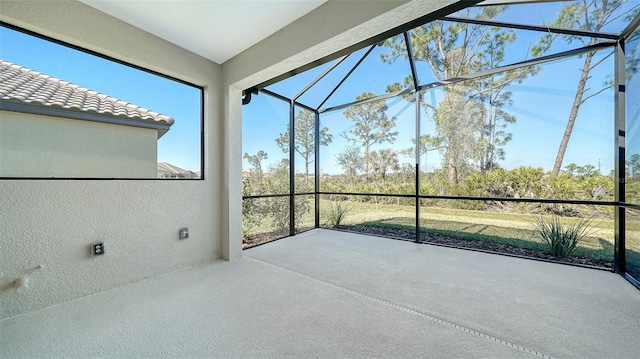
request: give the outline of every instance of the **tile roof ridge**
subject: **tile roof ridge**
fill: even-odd
[[[0,100],[18,100],[28,104],[35,102],[45,106],[55,106],[65,109],[73,109],[88,112],[94,112],[112,115],[116,117],[124,117],[146,121],[164,122],[170,125],[176,122],[173,118],[99,92],[31,69],[0,58],[0,76],[3,72],[8,74],[0,83]],[[18,78],[24,79],[24,83],[17,87],[9,88],[11,80]],[[39,96],[43,89],[54,91],[47,97]],[[80,104],[78,97],[79,93],[86,96]],[[87,105],[87,101],[91,102],[93,100],[99,104]],[[113,109],[102,109],[106,106],[113,106]],[[43,83],[35,83],[40,80]],[[61,93],[68,89],[67,93]]]
[[[158,162],[158,166],[161,167],[163,167],[167,169],[176,173],[178,173],[191,172],[188,170],[186,170],[179,167],[171,164],[167,162]]]

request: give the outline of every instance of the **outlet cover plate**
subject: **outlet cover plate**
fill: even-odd
[[[92,252],[94,256],[103,255],[105,254],[105,247],[104,242],[100,242],[92,245]]]

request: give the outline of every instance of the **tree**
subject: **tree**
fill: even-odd
[[[343,148],[345,149],[336,156],[336,161],[338,165],[342,167],[348,177],[355,177],[358,171],[363,170],[363,160],[362,156],[360,152],[360,148],[355,146],[351,146]]]
[[[243,195],[261,193],[265,190],[264,185],[262,181],[264,173],[262,167],[262,161],[267,159],[268,157],[267,153],[261,150],[254,155],[250,155],[245,152],[243,158],[249,161],[251,178],[243,180]],[[242,203],[243,232],[246,233],[253,228],[259,225],[264,217],[265,207],[263,203],[254,199],[244,199]]]
[[[440,137],[425,134],[420,136],[419,151],[419,156],[421,157],[431,151],[437,150],[441,150],[443,148]],[[413,146],[409,148],[405,149],[400,152],[403,156],[411,158],[415,158],[415,138],[412,138],[411,141]],[[426,157],[423,164],[425,167],[426,172]],[[412,165],[412,171],[414,170]]]
[[[468,74],[500,66],[504,60],[506,48],[516,39],[514,31],[494,27],[437,20],[412,30],[411,43],[416,61],[425,61],[436,79],[443,83],[444,98],[437,107],[423,101],[427,111],[433,111],[433,119],[436,124],[437,137],[440,141],[444,164],[447,168],[449,183],[458,183],[464,173],[463,169],[478,165],[482,171],[497,167],[497,161],[504,158],[505,153],[502,148],[513,136],[504,130],[507,124],[515,122],[515,117],[507,113],[503,108],[511,102],[511,92],[505,90],[512,82],[519,82],[538,70],[534,67],[528,67],[487,76],[462,83],[445,81]],[[382,60],[392,62],[401,56],[407,58],[406,46],[399,36],[386,41],[385,45],[391,48],[391,53],[382,56]],[[482,20],[490,20],[504,10],[505,6],[484,7],[475,17]],[[397,83],[388,87],[388,91],[393,91],[410,86],[412,82],[410,77],[402,84]]]
[[[577,175],[578,175],[584,178],[589,177],[595,176],[600,174],[599,170],[593,165],[591,164],[587,164],[583,166],[578,166],[576,170]]]
[[[305,181],[308,182],[309,170],[309,165],[314,161],[315,149],[315,116],[311,111],[305,110],[301,110],[294,120],[295,140],[294,150],[301,155],[305,162]],[[286,131],[280,134],[276,141],[277,145],[281,148],[284,153],[289,153],[289,124]],[[319,133],[319,142],[321,146],[327,146],[332,140],[332,136],[328,131],[328,127],[323,127]]]
[[[289,185],[289,178],[290,164],[288,158],[284,158],[275,164],[271,164],[268,168],[270,174],[269,178],[272,183],[272,188],[276,188],[279,186],[283,188],[283,189],[275,192],[280,193],[287,193]]]
[[[381,178],[383,182],[386,180],[386,176],[389,171],[394,171],[400,169],[397,153],[390,148],[382,149],[378,151],[372,151],[366,160],[370,163],[375,173],[380,174]]]
[[[578,171],[579,166],[574,163],[570,163],[570,164],[565,166],[565,172],[570,175],[576,175]]]
[[[387,107],[385,101],[374,101],[352,106],[344,112],[345,117],[350,119],[355,123],[355,128],[349,133],[344,133],[343,137],[356,145],[361,145],[364,150],[364,159],[368,158],[371,151],[371,146],[387,142],[392,143],[395,141],[398,132],[392,130],[395,128],[396,120],[395,116],[389,119],[386,114]],[[356,97],[356,101],[363,100],[374,97],[374,93],[366,92]],[[364,168],[365,173],[368,177],[370,170],[369,163],[365,161]]]
[[[640,154],[632,154],[627,162],[627,174],[628,178],[634,179],[637,180],[640,176]]]
[[[555,27],[566,28],[576,28],[589,31],[599,32],[606,26],[622,17],[632,19],[638,12],[640,4],[633,6],[631,10],[625,13],[621,13],[622,7],[628,0],[583,0],[579,2],[570,2],[563,6],[557,18],[551,25]],[[585,54],[580,76],[571,109],[562,139],[560,143],[552,172],[555,177],[559,174],[567,147],[581,106],[588,100],[609,89],[613,86],[613,81],[609,82],[599,89],[592,90],[587,84],[593,70],[604,62],[608,56],[594,62],[596,51]],[[596,37],[587,38],[571,35],[559,35],[550,33],[544,36],[532,50],[533,56],[538,56],[547,51],[555,39],[561,36],[566,42],[578,41],[584,46],[595,45],[598,41]]]
[[[483,144],[480,140],[483,129],[484,117],[482,113],[484,109],[481,103],[470,98],[465,90],[461,92],[456,91],[457,88],[450,88],[447,94],[434,111],[433,117],[438,129],[440,140],[444,149],[444,163],[447,168],[449,184],[456,184],[470,172],[473,162],[479,162],[482,157],[482,148]]]
[[[263,215],[270,219],[273,228],[279,231],[284,232],[288,231],[290,219],[290,208],[289,197],[271,197],[266,200],[265,209]],[[269,192],[275,194],[282,194],[289,193],[290,189],[289,175],[290,167],[289,159],[286,158],[275,164],[272,164],[269,168],[270,175],[268,179],[269,181]],[[296,196],[294,203],[294,218],[298,229],[302,217],[310,212],[311,207],[307,196]]]
[[[512,134],[505,130],[508,124],[516,123],[516,117],[505,111],[504,107],[511,104],[512,92],[507,90],[508,86],[513,83],[521,83],[526,77],[539,72],[539,67],[531,66],[489,75],[469,82],[474,91],[473,95],[486,106],[481,142],[483,152],[481,157],[480,168],[482,172],[500,167],[497,160],[504,160],[506,155],[503,147],[512,139]],[[478,71],[498,67],[503,64],[508,46],[516,40],[516,34],[512,31],[507,31],[495,28],[484,33],[479,40],[479,51],[473,56],[472,71]],[[495,13],[487,12],[480,13],[479,17],[488,17],[497,15],[502,10],[498,8]]]
[[[258,179],[262,178],[264,173],[262,167],[262,161],[268,158],[268,154],[262,150],[260,150],[254,155],[250,155],[247,153],[244,154],[243,157],[245,159],[249,162],[250,168],[249,172],[253,178]]]
[[[419,157],[431,151],[436,150],[441,148],[442,144],[440,138],[427,134],[420,136],[419,153]],[[411,141],[413,146],[401,151],[402,155],[407,157],[414,158],[415,156],[415,138],[412,138]]]

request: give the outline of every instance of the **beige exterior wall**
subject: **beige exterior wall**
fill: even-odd
[[[94,178],[157,178],[157,130],[127,126],[6,111],[0,111],[0,177],[49,177]]]
[[[0,318],[19,314],[220,258],[224,235],[220,230],[220,204],[225,194],[221,193],[221,178],[217,169],[223,167],[218,146],[221,128],[221,66],[178,47],[76,1],[1,0],[0,5],[0,20],[202,86],[205,90],[205,180],[188,181],[124,180],[0,180]],[[29,278],[29,291],[22,296],[13,290],[13,282],[22,275]],[[90,243],[105,241],[106,254],[98,257],[90,256]],[[189,227],[189,240],[179,240],[178,229]]]
[[[0,181],[0,306],[0,318],[19,314],[218,258],[232,259],[242,256],[241,212],[242,208],[241,163],[241,90],[262,82],[449,4],[457,0],[339,1],[332,0],[220,66],[76,1],[1,0],[0,20],[131,63],[203,86],[205,90],[205,181],[33,180],[4,180]],[[24,296],[13,291],[13,281],[22,276],[30,277],[30,289]],[[89,244],[105,240],[107,255],[90,257]],[[177,238],[180,227],[190,227],[190,239],[181,241]]]

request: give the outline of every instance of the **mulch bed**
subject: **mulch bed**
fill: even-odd
[[[468,240],[439,234],[429,233],[421,233],[421,240],[426,243],[440,245],[450,247],[476,250],[529,258],[546,260],[555,262],[611,269],[613,267],[613,263],[597,259],[574,256],[567,258],[559,258],[538,250],[514,247],[489,241]],[[357,225],[340,225],[335,229],[361,234],[367,234],[377,236],[411,240],[415,240],[415,232],[411,230],[380,227]],[[243,248],[250,247],[284,237],[288,236],[288,231],[277,231],[249,236],[243,237]]]
[[[257,235],[245,236],[243,238],[243,248],[247,248],[271,241],[277,239],[288,236],[289,234],[288,230],[286,231],[279,231],[263,233],[255,234]]]
[[[601,267],[609,269],[613,268],[613,263],[598,259],[573,256],[566,258],[561,258],[555,257],[545,252],[537,250],[514,247],[489,241],[485,241],[467,240],[439,234],[429,233],[421,233],[421,239],[423,242],[457,248],[464,248],[496,253],[547,260],[561,263],[576,264],[597,267]],[[337,229],[356,233],[404,239],[415,240],[415,232],[411,230],[388,228],[358,225],[339,225]]]
[[[289,236],[289,230],[288,229],[284,230],[281,230],[264,233],[260,233],[253,235],[243,237],[243,248],[247,248]],[[296,233],[300,233],[315,228],[311,226],[298,228]]]

